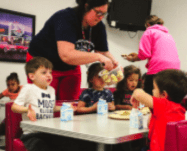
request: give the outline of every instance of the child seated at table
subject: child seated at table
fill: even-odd
[[[105,99],[108,104],[108,110],[111,111],[115,110],[115,108],[113,96],[112,92],[109,90],[104,88],[105,84],[101,77],[99,77],[98,73],[102,70],[104,69],[101,63],[93,63],[88,69],[87,76],[87,80],[89,87],[89,88],[83,91],[79,98],[79,100],[77,110],[78,113],[89,113],[96,112],[97,108],[97,104],[100,98]]]
[[[153,78],[153,96],[145,92],[141,89],[136,89],[133,93],[131,98],[131,102],[133,105],[133,107],[137,107],[139,104],[139,102],[150,108],[152,113],[149,122],[149,132],[148,137],[150,140],[150,151],[164,151],[165,136],[166,130],[166,126],[168,122],[172,122],[176,121],[185,120],[185,109],[181,106],[181,102],[184,97],[187,93],[187,78],[185,75],[185,73],[179,70],[171,69],[167,69],[156,74]]]
[[[9,99],[13,101],[14,100],[15,100],[19,93],[22,87],[22,85],[20,85],[19,79],[17,73],[14,72],[10,74],[6,79],[7,89],[4,90],[0,95],[0,99],[4,97],[9,97]],[[0,127],[0,136],[3,135],[5,135],[5,120],[7,119],[5,119],[1,122]]]
[[[9,97],[11,101],[12,100],[15,100],[17,97],[22,87],[22,85],[20,85],[19,79],[17,73],[14,72],[10,74],[6,79],[7,89],[4,90],[0,95],[0,99],[4,97]]]
[[[125,75],[123,80],[118,83],[116,87],[116,91],[113,93],[114,97],[115,105],[117,110],[131,110],[132,108],[132,106],[130,102],[130,99],[133,92],[136,88],[141,88],[141,74],[140,69],[134,66],[134,65],[131,65],[124,67],[124,75]]]
[[[22,113],[22,120],[28,120],[35,121],[41,119],[53,118],[53,112],[61,111],[60,110],[61,106],[55,106],[55,89],[50,86],[49,86],[52,80],[52,63],[46,59],[42,57],[34,57],[33,59],[28,62],[27,62],[25,67],[26,73],[29,78],[34,83],[24,85],[20,93],[14,102],[14,103],[11,108],[13,112],[18,113]],[[25,146],[27,150],[32,151],[50,151],[54,150],[56,151],[65,150],[68,148],[75,149],[75,145],[66,145],[68,140],[68,138],[64,138],[59,136],[45,133],[37,132],[33,131],[28,128],[23,128],[23,134],[21,137],[21,139]]]

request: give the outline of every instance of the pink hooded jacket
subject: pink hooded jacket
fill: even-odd
[[[148,59],[148,63],[146,65],[147,70],[148,68],[147,74],[149,74],[149,75],[158,73],[160,71],[167,69],[180,69],[180,61],[179,59],[177,50],[174,39],[172,37],[168,32],[168,29],[165,27],[157,24],[149,27],[148,27],[141,38],[139,45],[139,49],[138,56],[140,60],[143,60]]]

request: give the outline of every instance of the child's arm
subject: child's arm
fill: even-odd
[[[97,110],[97,101],[93,106],[89,107],[85,107],[86,103],[85,102],[80,100],[78,103],[77,112],[80,113],[88,113],[93,112]]]
[[[132,108],[132,106],[130,105],[116,105],[116,109],[119,110],[131,110]]]
[[[57,106],[55,105],[53,109],[54,112],[59,112],[62,106]]]
[[[147,123],[147,127],[149,128],[150,121],[151,119],[152,113],[150,113]]]
[[[0,99],[4,97],[4,96],[1,92],[0,97]]]
[[[21,106],[16,104],[17,103],[13,103],[12,108],[11,106],[11,110],[15,113],[22,113],[20,114],[24,113],[27,113],[28,111],[28,107]]]
[[[114,111],[115,109],[114,101],[108,103],[108,107],[109,111]]]
[[[15,113],[22,113],[20,114],[25,113],[27,113],[27,115],[31,121],[36,121],[36,114],[34,110],[32,109],[30,103],[28,107],[21,106],[16,104],[17,103],[13,103],[12,108],[11,106],[11,110]]]
[[[147,93],[143,90],[139,88],[137,89],[135,89],[132,95],[131,100],[130,100],[133,105],[133,107],[136,106],[137,108],[137,103],[141,102],[141,103],[150,108],[153,108],[153,99],[151,95]]]

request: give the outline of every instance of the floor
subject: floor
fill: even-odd
[[[0,151],[5,151],[5,136],[1,136],[0,139]]]

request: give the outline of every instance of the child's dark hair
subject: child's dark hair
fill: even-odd
[[[187,93],[187,78],[184,71],[173,69],[168,69],[163,71],[162,71],[156,74],[153,78],[153,79],[157,85],[159,89],[160,93],[163,93],[161,92],[166,91],[168,94],[168,98],[169,100],[177,103],[181,103],[182,100]]]
[[[30,73],[35,73],[36,70],[41,67],[44,67],[48,69],[52,69],[53,67],[52,63],[50,61],[43,57],[36,57],[32,58],[29,62],[27,62],[25,66],[25,70],[27,75]]]
[[[8,80],[13,80],[17,82],[19,85],[20,82],[18,78],[18,77],[17,73],[13,72],[14,73],[10,73],[10,75],[6,78],[6,82],[10,81]]]
[[[99,72],[104,69],[104,68],[101,63],[94,63],[88,68],[87,77],[88,87],[91,88],[93,87],[93,85],[91,81],[92,80],[94,76],[98,75]]]
[[[143,74],[141,79],[144,80],[145,80],[146,77],[146,73]]]
[[[105,4],[109,4],[108,0],[76,0],[76,1],[78,5],[78,7],[76,7],[77,12],[80,17],[83,18],[84,14],[89,11],[95,7],[99,7],[105,5]],[[85,4],[89,4],[88,5],[85,9]]]
[[[124,79],[117,84],[116,89],[118,91],[123,91],[121,92],[128,91],[127,84],[127,78],[134,73],[139,75],[139,79],[138,83],[137,88],[141,88],[142,83],[141,82],[141,73],[140,69],[133,65],[129,65],[129,66],[124,67]]]
[[[145,20],[145,24],[149,23],[151,26],[157,24],[163,25],[164,23],[164,21],[160,18],[159,18],[155,15],[152,15],[148,16]]]

